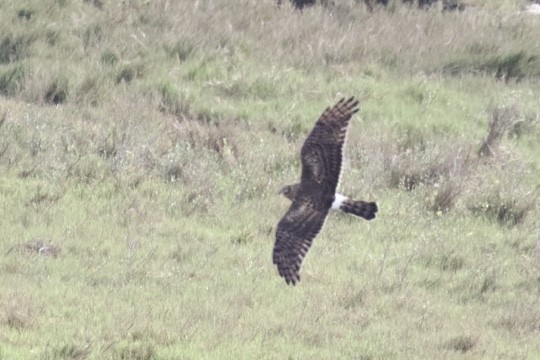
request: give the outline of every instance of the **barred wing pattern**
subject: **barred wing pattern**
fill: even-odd
[[[302,171],[301,180],[297,195],[288,211],[278,224],[276,232],[276,241],[273,253],[273,263],[277,265],[278,271],[288,284],[295,285],[300,279],[300,269],[304,258],[314,239],[322,229],[335,196],[335,191],[340,179],[343,146],[345,142],[348,125],[353,114],[358,111],[357,107],[358,103],[354,98],[340,100],[334,107],[326,109],[316,123],[313,129],[305,141],[301,151]]]
[[[348,125],[353,114],[357,112],[358,102],[352,96],[349,100],[341,99],[333,108],[327,108],[316,123],[313,129],[305,141],[301,151],[302,168],[301,183],[301,191],[304,189],[309,192],[321,192],[333,196],[338,185],[341,173],[342,157],[343,148],[346,138]]]
[[[295,201],[285,215],[278,224],[276,232],[276,242],[273,254],[273,262],[277,265],[279,274],[283,277],[288,284],[295,285],[300,279],[300,269],[304,258],[311,245],[313,240],[318,234],[322,228],[327,217],[328,211],[314,209],[309,203],[304,203]]]

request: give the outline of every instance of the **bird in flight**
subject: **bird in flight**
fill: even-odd
[[[378,208],[376,203],[354,200],[335,192],[340,179],[344,144],[346,139],[348,125],[353,114],[357,112],[358,101],[353,97],[347,99],[343,98],[335,105],[326,109],[318,120],[302,146],[301,155],[302,170],[300,183],[286,186],[279,192],[292,201],[290,208],[278,223],[276,231],[276,240],[273,251],[273,262],[277,267],[280,276],[284,278],[287,284],[295,285],[300,279],[300,270],[303,260],[313,241],[323,227],[330,209],[338,209],[346,213],[369,220],[374,219]]]

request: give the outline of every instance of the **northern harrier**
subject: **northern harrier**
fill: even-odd
[[[279,192],[292,201],[292,205],[277,225],[275,246],[273,252],[273,263],[277,265],[278,271],[288,284],[295,285],[300,279],[300,270],[302,262],[314,239],[322,229],[330,209],[339,209],[347,213],[369,220],[373,219],[378,209],[376,202],[355,201],[335,192],[341,175],[342,151],[346,138],[348,124],[353,114],[357,112],[358,102],[352,96],[349,100],[341,99],[334,107],[326,109],[316,123],[303,145],[301,151],[302,170],[300,183],[286,186]]]

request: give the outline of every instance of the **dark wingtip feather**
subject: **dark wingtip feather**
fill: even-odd
[[[357,109],[356,107],[359,105],[359,100],[355,99],[355,97],[354,96],[350,98],[348,102],[352,102],[352,104],[350,104],[351,109],[352,108],[356,108],[354,109],[354,112],[358,111],[358,107]]]
[[[352,96],[345,101],[345,98],[342,98],[338,104],[342,104],[344,102],[345,104],[350,110],[351,115],[359,111],[360,110],[356,107],[359,105],[359,101],[353,96]]]
[[[300,278],[299,274],[293,274],[291,278],[289,278],[288,286],[289,285],[295,286],[300,280]]]

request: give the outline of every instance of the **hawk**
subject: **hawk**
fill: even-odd
[[[325,110],[318,120],[302,146],[301,153],[302,170],[300,183],[286,186],[279,192],[292,201],[290,208],[279,222],[276,231],[276,240],[273,251],[273,262],[277,267],[280,276],[284,278],[287,284],[295,285],[300,279],[300,270],[303,260],[313,241],[323,227],[330,209],[338,209],[350,214],[369,220],[374,219],[378,208],[375,202],[356,201],[337,193],[336,189],[340,180],[343,148],[346,138],[348,125],[353,114],[357,112],[358,101],[352,97],[347,100],[343,98],[334,106]]]

